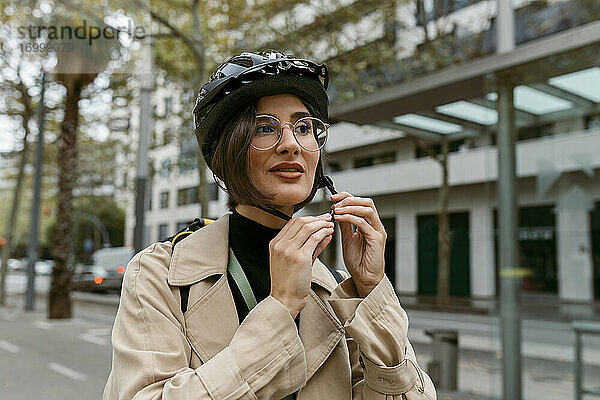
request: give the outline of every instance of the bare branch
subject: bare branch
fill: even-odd
[[[152,8],[147,6],[143,1],[139,0],[135,0],[136,5],[148,11],[152,17],[162,25],[169,29],[173,35],[181,39],[192,52],[197,59],[201,59],[202,57],[197,47],[198,46],[194,41],[190,39],[189,35],[183,32],[168,21],[166,18],[152,10]]]

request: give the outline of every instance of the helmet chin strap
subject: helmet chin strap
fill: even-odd
[[[291,219],[291,216],[289,216],[279,210],[276,209],[272,207],[264,207],[257,205],[254,206],[268,213],[284,220],[287,222]]]
[[[336,194],[338,193],[335,188],[332,180],[329,176],[325,175],[321,175],[317,189],[322,188],[327,188],[332,195]],[[281,211],[276,209],[273,207],[266,207],[255,205],[255,207],[260,209],[268,213],[286,221],[289,221],[292,217],[287,215]],[[332,213],[331,211],[333,221],[333,210]]]

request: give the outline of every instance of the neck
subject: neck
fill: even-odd
[[[288,222],[284,220],[268,213],[253,206],[242,204],[235,206],[236,211],[241,215],[265,226],[276,229],[281,229]],[[283,207],[278,206],[273,208],[275,208],[289,216],[293,215],[293,206],[289,206]]]

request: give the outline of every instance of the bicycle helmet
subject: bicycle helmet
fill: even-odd
[[[299,96],[317,109],[325,119],[327,119],[329,102],[326,90],[328,86],[328,72],[325,64],[317,64],[308,60],[295,58],[276,51],[254,53],[245,52],[231,58],[220,65],[211,76],[209,80],[199,91],[194,110],[194,124],[196,137],[207,165],[211,169],[212,158],[226,122],[239,109],[264,96],[289,93]],[[315,184],[309,196],[313,196],[317,189],[325,186],[329,187],[329,182],[321,176],[315,179]],[[290,217],[272,208],[268,210],[260,208],[288,221]]]

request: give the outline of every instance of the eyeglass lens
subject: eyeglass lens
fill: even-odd
[[[323,146],[327,138],[328,131],[326,126],[321,120],[311,117],[305,117],[296,121],[292,128],[293,133],[298,143],[307,150],[318,150]],[[256,123],[255,134],[252,142],[253,146],[259,149],[268,149],[276,144],[279,139],[279,135],[282,134],[281,124],[276,118],[267,116],[256,116]]]

